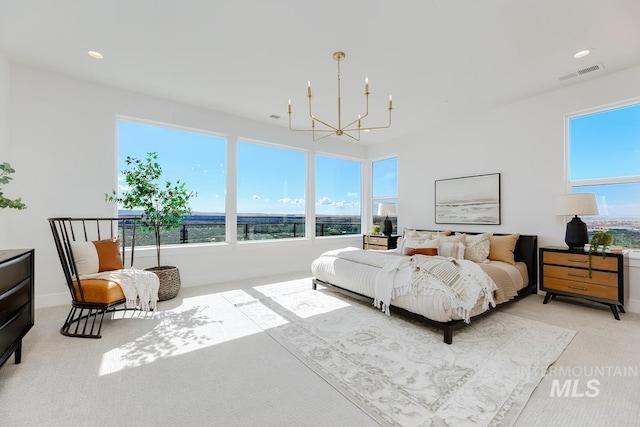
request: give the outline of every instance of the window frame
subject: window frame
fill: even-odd
[[[633,106],[638,106],[640,109],[640,98],[633,98],[627,100],[603,105],[578,111],[565,115],[564,119],[565,137],[565,150],[564,154],[565,158],[565,190],[569,193],[573,193],[574,189],[582,187],[598,186],[622,184],[640,184],[640,174],[620,177],[583,179],[571,180],[572,163],[571,154],[571,128],[570,124],[571,120],[582,117],[602,113]],[[587,218],[596,218],[600,223],[607,223],[606,216],[598,215],[594,215]],[[586,220],[587,224],[589,224],[589,220]],[[640,143],[638,148],[640,149]]]
[[[310,161],[313,163],[313,167],[312,176],[310,176],[311,187],[313,187],[313,203],[310,205],[311,211],[310,215],[313,219],[313,229],[308,228],[310,233],[307,237],[314,238],[318,238],[322,239],[327,238],[340,238],[357,236],[362,235],[363,231],[365,228],[365,211],[364,205],[366,184],[364,179],[365,175],[366,160],[338,154],[319,151],[314,151]],[[329,157],[348,161],[352,161],[360,164],[360,183],[360,198],[359,202],[360,206],[360,233],[356,234],[339,235],[317,236],[316,233],[316,228],[317,212],[316,205],[318,196],[316,193],[316,178],[317,172],[316,168],[317,156]]]
[[[310,238],[309,232],[310,222],[308,212],[308,193],[310,176],[309,165],[310,150],[256,139],[238,136],[234,141],[235,164],[233,169],[234,177],[234,201],[233,208],[234,224],[230,225],[235,228],[234,239],[234,243],[244,244],[285,241],[298,241]],[[239,239],[237,232],[239,212],[238,207],[238,178],[239,158],[238,147],[240,143],[245,143],[259,145],[302,153],[304,156],[304,176],[305,182],[304,186],[305,192],[305,203],[302,216],[303,215],[305,231],[304,235],[299,237],[290,237],[278,239]],[[227,193],[230,193],[228,186]],[[315,231],[315,222],[313,225]]]
[[[370,230],[374,223],[374,217],[377,216],[377,211],[374,210],[374,204],[377,200],[380,203],[391,201],[396,203],[396,211],[395,221],[392,221],[395,232],[394,234],[392,230],[393,235],[398,234],[399,230],[398,221],[400,208],[399,207],[398,189],[399,171],[399,156],[396,154],[392,155],[388,155],[370,160],[370,171],[369,176],[370,194],[371,194],[369,206],[370,212],[368,219],[368,225],[367,230]],[[374,163],[392,159],[396,159],[396,194],[386,194],[378,196],[374,196]]]

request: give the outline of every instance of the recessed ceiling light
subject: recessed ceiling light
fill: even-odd
[[[88,51],[88,55],[92,57],[92,58],[99,59],[103,59],[103,55],[100,53],[96,51]]]
[[[582,50],[574,54],[573,57],[577,59],[580,58],[584,57],[590,54],[592,50],[588,49],[584,49],[586,50]]]

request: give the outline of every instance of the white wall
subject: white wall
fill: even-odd
[[[0,163],[10,161],[9,157],[9,124],[8,120],[9,100],[9,64],[1,53],[0,56]],[[8,226],[8,219],[11,214],[8,209],[0,209],[0,242],[3,242],[7,240]],[[4,188],[7,197],[12,198],[18,197],[9,192],[9,188]],[[0,250],[4,246],[0,243]]]
[[[612,75],[575,84],[554,92],[479,113],[413,136],[369,147],[326,140],[320,148],[326,152],[361,158],[378,158],[397,154],[399,163],[399,227],[445,228],[538,234],[540,245],[563,245],[565,220],[554,215],[555,196],[564,192],[564,114],[640,96],[640,67]],[[286,129],[207,110],[82,81],[14,64],[8,66],[0,57],[0,129],[7,96],[6,75],[10,74],[9,119],[9,144],[0,130],[0,155],[9,153],[11,162],[18,171],[11,189],[29,205],[29,209],[0,217],[0,248],[36,247],[36,303],[37,307],[69,303],[46,218],[53,216],[109,216],[115,213],[113,206],[104,202],[103,195],[114,187],[116,180],[116,115],[123,115],[225,134],[231,140],[241,137],[285,144],[306,149],[317,149],[305,135],[293,134]],[[180,266],[184,287],[308,269],[310,262],[322,251],[341,246],[361,244],[360,236],[341,239],[325,239],[170,247],[163,250],[164,263]],[[501,172],[502,224],[498,226],[472,226],[438,225],[434,223],[434,179]],[[640,269],[631,273],[630,307],[640,307]],[[153,251],[143,251],[136,254],[140,267],[153,265]]]
[[[446,124],[436,129],[426,129],[421,134],[370,147],[368,156],[377,157],[397,153],[399,157],[399,222],[401,227],[411,227],[476,231],[483,230],[506,233],[538,234],[540,246],[564,246],[565,219],[555,215],[555,196],[564,193],[566,189],[565,166],[564,115],[590,108],[640,97],[640,68],[634,68],[607,76],[574,84],[553,92],[482,112],[469,117],[461,117],[453,123]],[[434,180],[497,172],[501,173],[501,191],[502,223],[498,226],[473,226],[434,224]],[[629,305],[640,312],[640,270],[632,275]]]
[[[225,135],[234,142],[238,137],[289,145],[309,150],[317,148],[306,134],[294,134],[282,127],[249,121],[233,116],[82,81],[15,64],[10,64],[10,145],[11,159],[21,174],[11,185],[30,207],[11,216],[7,238],[2,241],[2,247],[36,248],[36,307],[68,303],[69,299],[47,221],[48,216],[111,216],[115,214],[115,205],[104,202],[104,194],[115,188],[117,177],[116,136],[116,114],[210,131]],[[361,244],[361,236],[333,239],[319,239],[171,247],[163,248],[163,263],[180,267],[183,286],[193,286],[266,275],[308,270],[312,260],[323,251],[343,246]],[[323,152],[365,159],[367,149],[362,145],[327,140],[321,146]],[[136,251],[137,267],[147,267],[154,264],[153,250]]]

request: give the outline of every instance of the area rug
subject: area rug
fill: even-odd
[[[441,331],[397,316],[387,316],[370,305],[327,290],[310,290],[310,281],[295,281],[257,287],[249,291],[233,291],[223,295],[251,320],[319,375],[360,407],[381,425],[398,426],[512,426],[551,363],[558,358],[575,335],[573,331],[497,311],[456,332],[451,346],[444,343]]]

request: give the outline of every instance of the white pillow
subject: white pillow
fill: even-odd
[[[439,239],[423,239],[417,240],[409,239],[405,239],[403,246],[403,248],[439,248]]]
[[[439,255],[446,257],[452,257],[456,259],[464,259],[465,245],[460,242],[442,242],[441,240],[439,248]]]
[[[479,263],[485,262],[487,260],[490,250],[490,239],[493,233],[485,233],[477,235],[464,235],[466,240],[464,259]]]
[[[99,269],[99,260],[97,250],[93,242],[76,241],[71,243],[71,248],[76,265],[78,275],[84,275],[98,273]]]
[[[432,239],[432,235],[433,233],[429,231],[420,231],[413,229],[405,229],[404,233],[404,237],[410,239],[414,239],[418,240],[423,239]]]
[[[465,235],[463,234],[455,234],[457,235],[449,236],[439,236],[440,242],[453,242],[457,243],[460,242],[464,243],[465,241]]]

